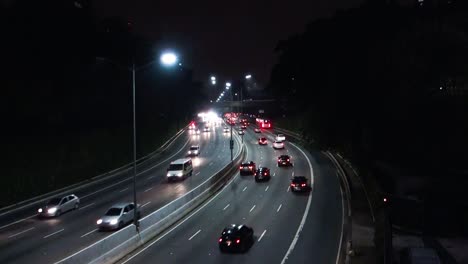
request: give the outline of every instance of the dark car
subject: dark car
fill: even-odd
[[[278,167],[285,166],[292,166],[291,157],[288,155],[282,155],[278,157]]]
[[[253,175],[256,170],[256,164],[252,161],[248,162],[246,162],[241,164],[240,167],[240,175]]]
[[[259,167],[254,174],[256,183],[257,182],[262,181],[266,181],[270,180],[270,169],[269,169],[265,167]]]
[[[292,192],[300,192],[309,191],[311,188],[308,182],[308,179],[304,176],[294,176],[291,180],[290,188]]]
[[[261,145],[267,145],[267,139],[265,137],[261,137],[260,139],[259,137],[258,144]]]
[[[253,236],[254,232],[253,229],[245,225],[236,225],[234,224],[224,228],[218,241],[219,248],[221,252],[246,252],[251,246],[254,242],[254,238]]]

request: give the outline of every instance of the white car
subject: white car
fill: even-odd
[[[254,131],[256,133],[261,133],[261,130],[259,128],[255,128]]]
[[[275,139],[277,141],[285,141],[286,139],[284,134],[277,134],[277,135]]]
[[[96,222],[99,230],[116,230],[133,221],[134,217],[134,213],[135,207],[133,203],[120,203],[113,206]],[[137,207],[137,218],[140,219],[140,213]]]
[[[273,144],[273,148],[276,149],[284,149],[284,142],[280,141],[275,141]]]
[[[188,156],[198,156],[200,153],[200,146],[196,145],[194,145],[190,147],[187,153]]]
[[[231,130],[227,127],[224,127],[223,130],[224,133],[229,133],[230,131]]]
[[[244,129],[243,131],[242,129],[238,131],[239,136],[240,135],[244,135],[245,134]]]
[[[63,197],[59,197],[53,198],[52,199],[48,201],[46,205],[38,209],[38,213],[39,217],[56,217],[61,215],[61,214],[71,210],[78,209],[80,202],[79,198],[75,195],[74,194],[70,194]]]

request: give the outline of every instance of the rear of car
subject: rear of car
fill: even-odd
[[[254,173],[256,169],[255,163],[251,162],[241,163],[239,170],[240,170],[240,175],[250,175],[254,174]]]
[[[284,142],[280,141],[275,141],[273,144],[273,148],[276,149],[284,149]]]
[[[304,176],[296,176],[291,179],[291,181],[290,188],[292,192],[305,192],[310,190],[311,188],[306,177]]]
[[[285,166],[292,166],[291,157],[288,155],[282,155],[278,157],[278,161],[277,163],[278,167]]]
[[[231,225],[231,226],[224,228],[218,241],[218,245],[221,252],[243,252],[247,251],[254,241],[253,234],[253,229],[244,225]]]
[[[269,181],[271,176],[270,174],[270,170],[268,168],[264,167],[259,167],[254,174],[256,183],[257,182],[262,181]]]
[[[261,137],[260,139],[259,137],[258,144],[261,145],[267,145],[267,139],[265,137]]]

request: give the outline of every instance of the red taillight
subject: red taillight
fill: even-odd
[[[217,241],[222,242],[222,238],[218,238],[220,239]]]
[[[252,169],[254,167],[250,166],[249,165],[249,169]]]
[[[287,159],[288,163],[290,160],[291,159]]]
[[[265,173],[262,174],[265,175],[266,175],[266,171]]]
[[[240,243],[240,239],[237,239],[236,242],[238,245]]]
[[[239,169],[242,169],[244,167],[240,166]]]
[[[305,187],[307,185],[304,183],[300,185],[303,187]]]
[[[290,186],[294,187],[295,186],[294,183],[291,183]]]

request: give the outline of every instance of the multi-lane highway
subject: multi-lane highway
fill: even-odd
[[[79,209],[64,214],[57,218],[45,219],[39,219],[35,217],[37,206],[27,206],[13,212],[0,214],[0,263],[54,263],[78,251],[111,234],[111,232],[98,232],[96,226],[96,221],[111,206],[116,203],[126,201],[133,202],[131,170],[118,176],[74,193],[81,199],[81,205]],[[210,176],[218,171],[230,161],[229,142],[228,134],[222,134],[222,128],[214,128],[209,132],[203,132],[199,135],[195,135],[189,131],[184,132],[163,154],[151,159],[138,167],[137,188],[138,202],[142,207],[142,213],[143,217],[194,188]],[[176,183],[169,183],[165,182],[166,169],[170,161],[185,156],[189,146],[199,144],[201,148],[201,155],[193,159],[194,169],[193,176],[188,178],[184,181]],[[239,150],[239,141],[236,139],[235,151]]]
[[[254,160],[258,165],[271,168],[272,179],[268,182],[256,183],[252,176],[241,176],[237,174],[220,192],[178,224],[123,260],[122,263],[337,263],[338,254],[342,231],[343,207],[341,190],[335,169],[330,161],[320,152],[307,153],[294,144],[286,143],[286,150],[274,150],[271,146],[273,134],[263,131],[268,135],[269,143],[266,147],[257,144],[258,135],[249,128],[243,139],[247,149],[247,161]],[[231,223],[248,225],[254,229],[255,243],[246,254],[222,254],[218,248],[218,239],[223,228]],[[312,192],[308,194],[294,194],[289,189],[290,177],[302,175],[308,177],[313,183]],[[288,154],[292,156],[294,167],[280,168],[276,166],[277,157],[281,154]]]

